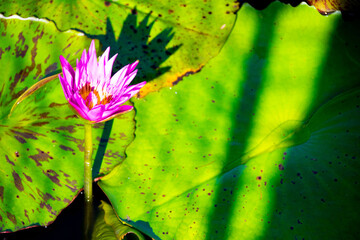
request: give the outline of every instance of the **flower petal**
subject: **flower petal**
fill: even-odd
[[[77,93],[78,94],[74,94],[69,100],[69,102],[71,105],[81,117],[87,120],[96,122],[100,119],[102,119],[103,112],[105,111],[104,105],[98,105],[93,108],[90,111],[88,108],[85,104],[85,102],[79,94]]]
[[[127,74],[131,73],[136,67],[138,65],[139,61],[140,60],[137,60],[129,66]]]
[[[124,80],[119,83],[119,85],[114,86],[113,95],[119,95],[123,94],[123,93],[128,85],[129,85],[136,75],[137,74],[137,70],[136,70],[133,72],[128,76],[126,76]]]
[[[82,118],[89,120],[91,120],[88,116],[89,109],[88,108],[85,104],[84,100],[82,98],[79,94],[80,93],[76,93],[68,99],[70,104]]]
[[[70,70],[69,71],[72,73],[70,74],[74,74],[74,72],[73,68],[65,58],[61,55],[60,56],[60,62],[62,66],[62,68],[66,68]]]
[[[127,87],[135,77],[137,73],[138,70],[137,69],[131,73],[130,72],[130,76],[129,74],[126,79],[123,83],[123,85],[121,85],[121,88]]]
[[[105,110],[101,119],[100,119],[95,122],[102,122],[110,120],[116,117],[129,111],[133,109],[133,106],[126,105],[122,105],[115,109],[109,110]]]
[[[108,61],[110,49],[110,47],[108,47],[100,57],[99,59],[99,63],[105,66]]]
[[[71,88],[67,81],[62,76],[61,78],[61,74],[58,75],[62,88],[63,88],[63,91],[66,99],[68,100],[71,93]]]
[[[92,58],[90,57],[95,57],[96,59],[96,55],[95,42],[93,39],[89,48],[88,55],[88,59]]]
[[[127,101],[132,97],[139,92],[142,87],[146,84],[146,81],[139,83],[135,85],[132,85],[124,90],[121,94],[118,95],[117,94],[115,98],[114,96],[111,102],[114,106],[115,105],[118,103],[122,104]]]
[[[96,81],[96,85],[98,85],[106,80],[105,75],[106,77],[106,64],[108,61],[109,54],[110,48],[109,46],[105,51],[100,57],[97,66],[98,66],[97,73]]]
[[[122,82],[125,76],[126,76],[127,70],[128,69],[129,65],[124,66],[122,69],[121,69],[111,78],[110,83],[112,85],[114,85],[119,86]]]
[[[126,96],[130,96],[128,97],[129,99],[133,96],[139,92],[142,87],[146,84],[146,81],[139,83],[135,85],[132,85],[126,88],[126,89],[123,93],[122,95]]]
[[[65,58],[61,55],[60,56],[60,62],[62,67],[63,75],[66,81],[67,81],[71,88],[74,86],[74,80],[73,78],[75,75],[74,69],[72,67]],[[66,75],[65,71],[66,71],[69,73],[67,74],[72,76],[71,78],[67,76]]]
[[[86,71],[88,75],[88,79],[87,79],[92,85],[96,85],[97,84],[96,79],[97,81],[98,69],[98,65],[96,57],[96,55],[92,55],[89,60],[86,67]]]
[[[104,118],[102,117],[104,112],[104,105],[97,105],[97,106],[93,108],[87,113],[90,120],[95,122],[102,121],[100,120]]]
[[[108,80],[111,79],[111,76],[113,64],[118,54],[116,54],[106,63],[105,70],[106,81],[110,81]]]
[[[109,46],[97,61],[95,42],[93,39],[88,51],[84,50],[80,59],[76,61],[76,67],[75,71],[65,58],[60,55],[60,61],[62,66],[63,76],[59,73],[59,78],[66,98],[75,111],[83,118],[92,122],[101,122],[109,120],[134,108],[133,106],[121,105],[138,92],[147,83],[145,82],[130,86],[129,85],[137,74],[136,66],[138,65],[139,61],[133,63],[125,66],[117,72],[111,77],[112,70],[117,54],[109,60],[110,48]],[[85,85],[87,87],[82,89]]]

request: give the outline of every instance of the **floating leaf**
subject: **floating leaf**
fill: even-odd
[[[145,80],[149,82],[141,92],[142,96],[166,86],[171,86],[181,80],[183,76],[199,71],[208,60],[216,56],[226,40],[235,22],[235,12],[239,9],[239,4],[233,1],[190,1],[186,2],[140,1],[129,1],[124,4],[113,1],[95,2],[91,1],[71,2],[56,0],[48,2],[27,0],[20,3],[7,1],[0,3],[0,12],[7,16],[17,14],[23,17],[35,16],[53,21],[60,30],[76,29],[84,32],[94,38],[100,39],[104,47],[111,46],[112,53],[119,52],[120,56],[115,64],[119,67],[139,59],[139,75],[138,82]]]
[[[124,239],[125,236],[129,234],[135,234],[139,240],[143,240],[145,239],[141,233],[126,223],[118,219],[113,209],[110,205],[103,201],[99,207],[101,210],[95,222],[93,234],[91,238],[95,240],[112,239]]]
[[[17,98],[11,109],[9,115],[8,113],[8,117],[10,117],[12,112],[14,111],[15,107],[19,104],[25,99],[36,92],[37,90],[45,85],[51,81],[58,79],[58,75],[56,74],[42,79],[33,85]]]
[[[0,81],[0,107],[1,111],[0,130],[1,153],[0,160],[1,167],[0,174],[0,231],[13,231],[33,225],[47,225],[53,221],[63,208],[70,204],[83,186],[83,161],[84,137],[83,122],[77,118],[68,106],[58,80],[51,81],[31,95],[23,99],[9,116],[10,110],[19,97],[45,76],[58,72],[60,55],[67,57],[70,62],[74,63],[76,58],[80,57],[83,49],[88,48],[91,40],[76,31],[58,32],[53,23],[45,21],[39,21],[9,18],[0,20],[1,39],[0,44],[0,69],[2,73]],[[95,165],[93,175],[97,177],[108,172],[117,164],[123,161],[125,147],[132,141],[134,128],[134,111],[106,124],[95,124],[93,132]]]
[[[358,235],[358,179],[360,150],[360,92],[359,88],[360,36],[356,32],[359,27],[358,23],[345,23],[338,14],[325,18],[304,5],[294,8],[278,3],[274,3],[260,13],[245,4],[239,12],[236,26],[220,54],[206,65],[201,72],[188,78],[174,87],[135,101],[137,129],[136,138],[127,151],[127,160],[102,179],[99,184],[109,198],[119,216],[125,220],[129,216],[132,225],[154,238],[169,239],[330,239],[355,239]],[[147,227],[143,223],[149,223],[154,233]]]

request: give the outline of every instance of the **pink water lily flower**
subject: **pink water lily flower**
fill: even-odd
[[[81,117],[92,122],[101,122],[109,120],[120,114],[130,111],[133,107],[128,105],[122,105],[140,90],[144,86],[146,82],[142,82],[135,85],[128,86],[134,78],[137,72],[135,69],[139,61],[137,61],[124,67],[111,77],[112,69],[117,53],[109,60],[109,54],[110,48],[109,46],[97,61],[94,39],[91,43],[88,53],[84,50],[80,60],[77,60],[75,71],[73,68],[63,56],[59,56],[62,68],[63,77],[59,73],[59,78],[66,98],[69,103]]]

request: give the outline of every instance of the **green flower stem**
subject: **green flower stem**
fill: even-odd
[[[85,201],[88,202],[92,202],[92,181],[93,183],[92,174],[92,128],[91,124],[86,123],[88,124],[85,124],[85,145],[84,166],[84,187]]]
[[[85,199],[84,228],[84,239],[88,240],[89,239],[90,239],[92,229],[93,211],[93,204],[92,185],[93,181],[92,176],[92,128],[91,124],[87,123],[85,125],[85,143],[84,166],[84,193]]]

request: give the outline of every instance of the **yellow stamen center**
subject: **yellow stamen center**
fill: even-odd
[[[89,109],[90,110],[95,106],[100,104],[104,105],[108,103],[112,100],[112,95],[106,96],[106,94],[98,94],[100,93],[89,84],[91,83],[86,83],[79,91],[80,94],[83,99],[84,99],[85,103]],[[88,97],[91,92],[96,96],[96,102],[94,99],[90,100],[89,101]],[[102,99],[101,96],[101,95],[103,95]]]

